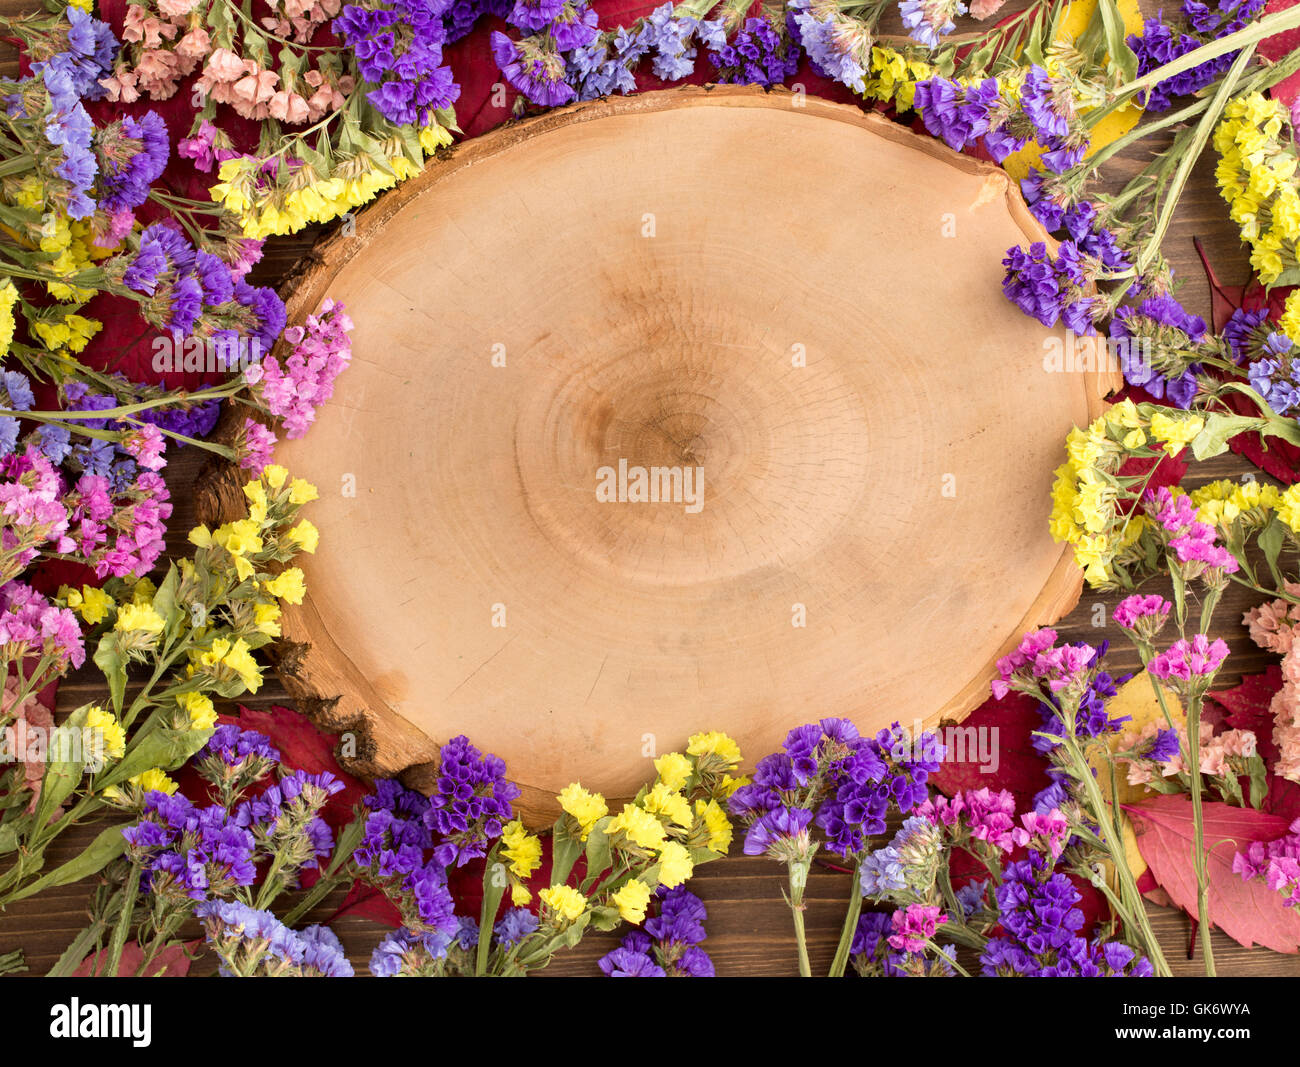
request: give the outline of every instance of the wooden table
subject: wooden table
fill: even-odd
[[[792,924],[782,893],[785,880],[778,864],[740,855],[738,841],[731,857],[702,866],[690,884],[710,908],[708,949],[721,975],[793,975],[797,972]],[[1209,287],[1191,243],[1198,236],[1224,284],[1243,284],[1248,278],[1248,261],[1213,182],[1213,153],[1207,151],[1196,168],[1163,247],[1184,284],[1179,297],[1189,309],[1210,319]],[[23,948],[32,975],[46,972],[85,923],[90,881],[48,891],[0,913],[0,953]],[[808,884],[806,922],[813,973],[825,972],[835,948],[848,895],[849,875],[816,867]],[[1276,658],[1255,647],[1239,620],[1258,598],[1235,584],[1228,589],[1216,616],[1215,632],[1228,641],[1234,652],[1219,680],[1219,689],[1236,684],[1241,675],[1259,671]],[[1094,627],[1094,607],[1100,603],[1108,609],[1121,598],[1085,593],[1076,610],[1056,627],[1065,639],[1095,643],[1104,638],[1112,640],[1111,667],[1117,674],[1137,669],[1136,655],[1115,627]],[[195,523],[192,484],[205,459],[195,450],[185,450],[172,459],[166,471],[175,507],[168,535],[169,552],[187,555],[186,534]],[[1214,946],[1220,974],[1300,975],[1300,958],[1259,949],[1247,950],[1216,931]],[[1175,974],[1200,974],[1200,959],[1189,952],[1191,924],[1180,912],[1151,906],[1152,920]],[[293,273],[321,231],[315,227],[289,238],[271,240],[252,280],[275,285]],[[617,943],[619,935],[591,934],[576,949],[556,957],[546,975],[597,975],[595,961]],[[386,931],[367,921],[344,916],[334,926],[362,974],[372,948]],[[58,707],[66,710],[102,696],[102,678],[85,668],[62,685]],[[1187,485],[1254,472],[1251,464],[1230,454],[1192,469]],[[49,857],[52,867],[81,851],[95,833],[89,828],[66,833]],[[1106,187],[1119,188],[1144,158],[1131,152],[1106,165]],[[257,695],[242,702],[251,708],[266,708],[289,700],[272,677]],[[821,716],[822,708],[791,708],[790,726]],[[309,918],[320,922],[332,914],[342,897],[337,893]],[[36,8],[28,0],[0,0],[0,13]],[[746,753],[751,762],[764,753]],[[2,69],[13,71],[12,59]]]

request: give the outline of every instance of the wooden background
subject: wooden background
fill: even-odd
[[[690,884],[710,908],[707,949],[721,975],[793,975],[797,973],[790,915],[782,895],[783,869],[771,861],[740,856],[738,840],[731,857],[702,866]],[[1223,284],[1243,284],[1249,276],[1247,259],[1213,182],[1213,155],[1207,151],[1195,170],[1165,242],[1165,250],[1183,283],[1179,296],[1189,309],[1210,319],[1209,288],[1191,240],[1199,236]],[[31,974],[43,974],[85,924],[91,881],[51,890],[0,913],[0,954],[18,948],[24,950]],[[813,972],[825,973],[838,938],[849,887],[848,875],[817,867],[808,884],[806,921]],[[1273,657],[1253,646],[1240,622],[1242,612],[1259,599],[1235,584],[1226,593],[1213,630],[1228,641],[1234,652],[1220,678],[1220,688],[1235,684],[1241,675],[1262,670]],[[185,535],[195,521],[191,488],[205,456],[188,448],[173,457],[166,471],[175,507],[169,533],[169,551],[186,555]],[[1085,595],[1079,607],[1057,627],[1068,640],[1112,639],[1111,669],[1120,674],[1137,668],[1136,656],[1117,630],[1092,626],[1094,605],[1112,606],[1120,597]],[[1243,948],[1216,931],[1214,943],[1220,974],[1300,975],[1300,957]],[[1178,911],[1151,906],[1153,922],[1176,974],[1200,974],[1200,958],[1189,953],[1191,922]],[[277,284],[293,273],[321,231],[317,228],[270,242],[253,278],[260,284]],[[545,975],[598,975],[595,961],[618,942],[618,935],[591,934],[575,949],[557,957]],[[386,931],[367,921],[344,916],[334,924],[361,974],[371,950]],[[84,669],[64,684],[58,697],[61,711],[101,697],[101,680],[93,669]],[[1104,166],[1105,188],[1117,189],[1146,161],[1143,152],[1163,143],[1158,135]],[[1185,485],[1254,472],[1248,462],[1228,455],[1192,469]],[[80,852],[96,831],[87,826],[65,834],[49,857],[50,868]],[[246,705],[262,709],[288,700],[273,677]],[[790,708],[790,726],[819,717],[824,708]],[[338,893],[308,918],[314,922],[329,919],[342,897]],[[0,13],[15,13],[37,7],[28,0],[0,0]],[[846,197],[871,195],[869,185],[846,192]],[[15,70],[11,52],[0,66],[6,74]],[[211,973],[212,966],[199,963],[194,973]],[[1003,11],[1010,12],[1023,5],[1013,0]],[[1155,10],[1156,4],[1143,0],[1143,10]]]

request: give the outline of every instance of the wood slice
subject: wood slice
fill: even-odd
[[[552,811],[552,794],[574,779],[617,798],[654,775],[649,759],[707,728],[731,732],[751,761],[774,749],[791,726],[827,715],[851,716],[862,730],[962,716],[984,699],[995,661],[1030,627],[1055,620],[1077,603],[1081,574],[1047,532],[1048,494],[1067,430],[1096,416],[1115,375],[1045,371],[1046,330],[1011,306],[999,291],[1006,248],[1046,237],[1003,172],[875,116],[824,101],[742,88],[690,88],[585,104],[501,129],[465,145],[361,214],[354,233],[329,239],[289,303],[297,323],[327,296],[343,301],[356,323],[353,362],[307,438],[281,446],[276,460],[319,486],[320,551],[303,561],[310,599],[285,613],[291,652],[280,665],[288,686],[329,724],[363,731],[361,770],[423,780],[442,740],[460,732],[506,759],[532,813]],[[703,469],[702,507],[663,481],[665,501],[601,501],[596,488],[622,462],[629,468]],[[232,477],[216,493],[237,507]]]

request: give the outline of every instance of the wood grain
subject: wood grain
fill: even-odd
[[[735,855],[700,868],[691,885],[710,907],[708,949],[722,975],[794,975],[793,934],[777,866],[767,861]],[[1200,237],[1223,281],[1229,284],[1245,282],[1248,272],[1240,242],[1213,187],[1213,160],[1207,155],[1197,166],[1164,246],[1184,285],[1179,295],[1191,310],[1209,316],[1209,292],[1191,245],[1192,236]],[[49,891],[0,913],[0,952],[22,947],[33,975],[45,972],[83,925],[91,884],[86,882]],[[818,868],[809,880],[807,924],[814,973],[824,970],[833,952],[848,887],[847,876]],[[1273,659],[1253,646],[1240,623],[1240,613],[1255,602],[1250,594],[1234,586],[1226,594],[1214,629],[1234,647],[1222,684],[1233,684],[1241,674],[1257,671]],[[203,455],[187,449],[173,460],[166,471],[176,507],[167,540],[171,554],[185,554],[185,533],[195,521],[193,485],[204,463]],[[1118,670],[1132,670],[1137,660],[1116,630],[1093,626],[1094,607],[1109,609],[1119,597],[1085,594],[1077,609],[1057,626],[1071,640],[1112,639],[1111,661]],[[1300,958],[1256,949],[1244,950],[1216,932],[1214,942],[1221,974],[1300,975]],[[320,227],[269,243],[254,279],[274,285],[310,265]],[[1176,974],[1199,974],[1199,960],[1188,958],[1189,924],[1181,914],[1152,906],[1153,922]],[[592,934],[575,950],[557,958],[545,975],[595,974],[594,961],[616,942],[616,936]],[[360,970],[382,932],[372,923],[344,917],[335,926]],[[92,670],[84,670],[67,681],[60,692],[60,708],[70,708],[100,695],[102,684]],[[1252,466],[1230,454],[1193,469],[1189,483],[1252,473]],[[70,858],[86,846],[95,829],[83,826],[64,836],[51,858],[51,864]],[[1107,187],[1117,188],[1143,157],[1129,154],[1106,165]],[[272,681],[247,705],[260,708],[292,701],[289,693]],[[819,707],[790,707],[787,721],[791,726],[820,714]],[[37,6],[24,0],[0,0],[0,12],[27,10]],[[340,901],[336,898],[324,903],[311,918],[320,921],[330,916]],[[962,637],[941,632],[934,634],[936,644]],[[888,269],[878,262],[866,261],[862,270]],[[1003,10],[1010,12],[1021,6],[1014,1]],[[1155,2],[1143,6],[1154,13]]]

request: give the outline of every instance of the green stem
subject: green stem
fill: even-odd
[[[861,912],[862,904],[862,894],[859,873],[859,863],[855,863],[853,868],[849,904],[834,958],[828,976],[833,978],[841,977],[845,974],[853,939]]]
[[[804,919],[804,893],[810,865],[809,861],[791,861],[788,868],[790,892],[789,903],[792,911],[798,955],[799,971],[801,977],[811,977],[811,969],[808,955]]]

